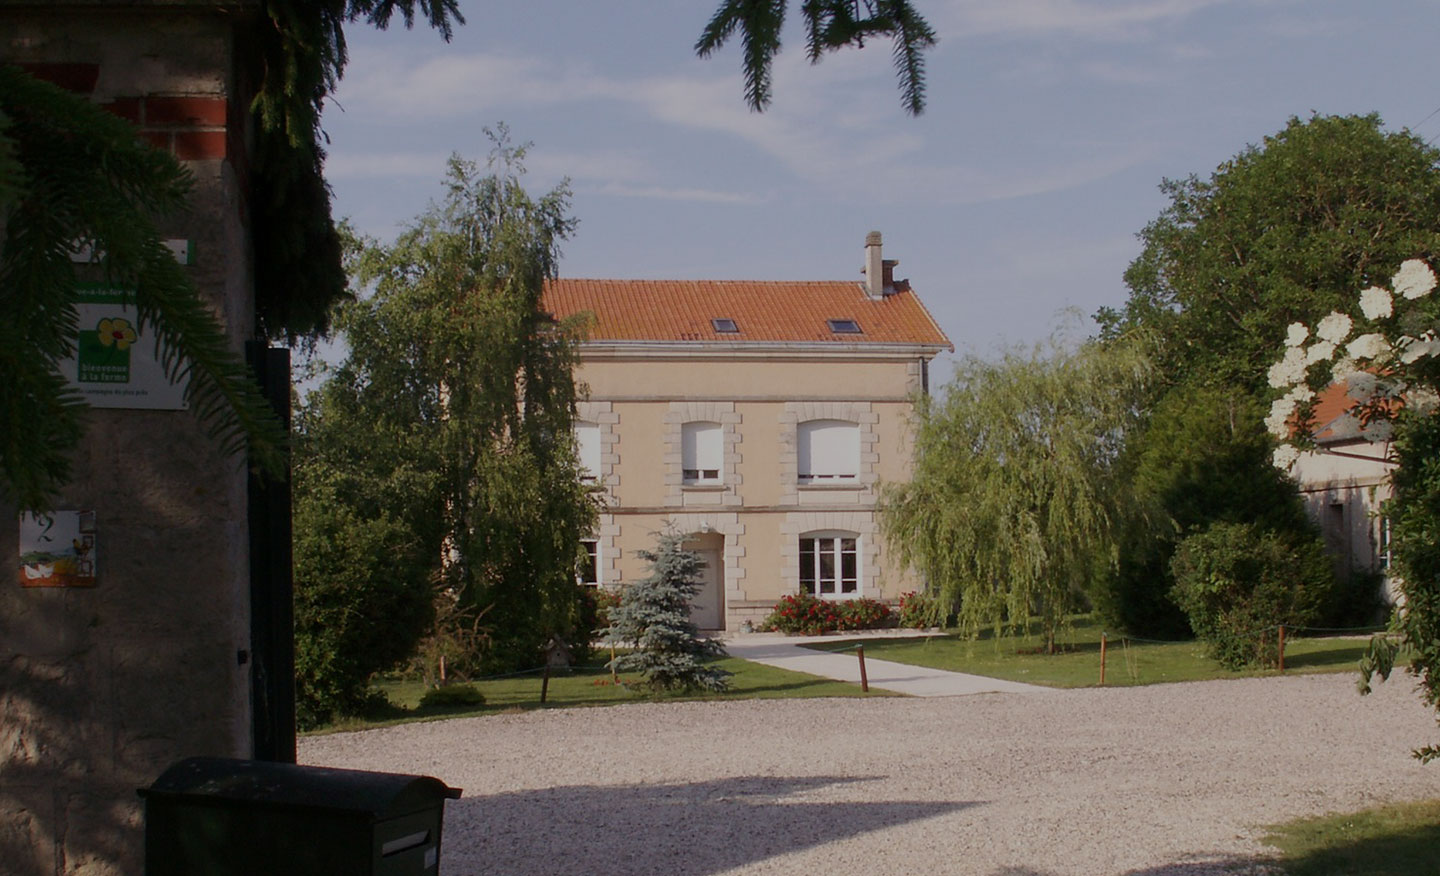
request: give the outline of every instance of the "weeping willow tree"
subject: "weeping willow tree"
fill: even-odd
[[[1091,343],[1070,351],[1053,343],[1030,350],[1010,350],[995,362],[966,356],[938,400],[921,399],[917,407],[916,460],[911,482],[887,485],[882,496],[882,529],[893,549],[926,579],[929,592],[957,608],[961,628],[972,634],[989,625],[998,634],[1027,632],[1032,617],[1038,620],[1048,650],[1096,570],[1115,561],[1113,529],[1124,500],[1115,464],[1149,369],[1146,359],[1132,345]]]

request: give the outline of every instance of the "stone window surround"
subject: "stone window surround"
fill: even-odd
[[[848,489],[857,490],[861,502],[874,502],[877,498],[875,488],[879,478],[875,468],[878,461],[876,426],[880,419],[870,402],[804,402],[786,402],[780,415],[781,443],[779,458],[782,505],[799,505],[799,491]],[[859,429],[860,453],[858,477],[854,483],[823,482],[818,484],[800,484],[798,473],[799,423],[812,420],[836,420],[856,423]]]
[[[593,423],[598,426],[600,447],[599,458],[599,469],[596,473],[596,482],[606,488],[608,496],[611,489],[619,484],[620,477],[617,471],[619,460],[618,446],[620,439],[618,430],[619,414],[614,411],[612,401],[581,401],[576,404],[575,421]]]
[[[682,432],[685,422],[718,422],[722,429],[722,464],[719,487],[723,491],[718,504],[722,506],[737,506],[743,503],[739,491],[742,480],[737,468],[743,457],[739,449],[741,442],[740,426],[742,419],[734,401],[672,401],[664,417],[665,449],[663,460],[665,467],[664,481],[666,488],[665,504],[671,506],[684,506],[686,491],[716,491],[717,484],[686,485],[683,478]]]
[[[780,526],[784,538],[782,542],[780,576],[784,593],[799,593],[801,585],[799,571],[799,539],[808,534],[854,533],[858,541],[859,580],[857,592],[848,598],[870,597],[879,599],[879,528],[874,511],[845,511],[788,512]]]
[[[602,512],[598,516],[596,527],[590,538],[597,542],[597,576],[600,587],[614,587],[619,585],[620,579],[618,564],[619,554],[617,543],[621,528],[614,515]]]

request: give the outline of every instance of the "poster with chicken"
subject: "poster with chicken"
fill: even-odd
[[[93,511],[54,511],[43,514],[22,514],[20,518],[20,544],[19,583],[22,587],[93,587],[96,583],[96,545],[95,516]]]

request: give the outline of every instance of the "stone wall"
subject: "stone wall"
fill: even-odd
[[[92,410],[86,417],[87,434],[75,457],[74,482],[62,494],[57,507],[95,512],[97,585],[91,589],[20,588],[16,508],[0,505],[0,555],[9,559],[0,591],[0,871],[17,874],[100,874],[141,872],[142,813],[135,789],[147,785],[172,762],[190,755],[249,756],[251,743],[246,477],[243,459],[222,457],[188,411]],[[79,92],[139,126],[142,137],[180,157],[196,177],[190,212],[162,220],[164,236],[194,241],[194,263],[186,269],[220,314],[238,350],[251,331],[252,286],[242,182],[246,116],[234,73],[235,34],[251,3],[0,3],[0,58]]]

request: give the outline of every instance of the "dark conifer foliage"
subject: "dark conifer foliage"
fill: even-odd
[[[615,671],[640,672],[650,686],[663,689],[724,691],[728,686],[728,673],[706,663],[725,654],[723,647],[718,641],[701,637],[690,617],[690,603],[700,587],[699,577],[702,561],[697,553],[683,548],[683,536],[673,530],[659,534],[657,550],[639,554],[651,564],[652,573],[643,580],[629,584],[623,592],[620,605],[610,611],[611,625],[602,635],[609,640],[635,644],[635,650],[611,661]]]

